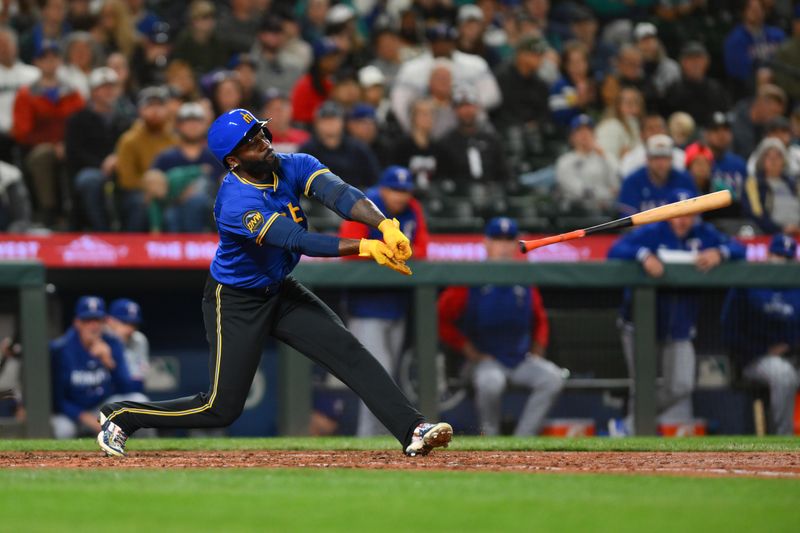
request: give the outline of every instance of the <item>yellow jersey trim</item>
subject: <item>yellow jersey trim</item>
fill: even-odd
[[[279,213],[273,213],[264,225],[264,226],[259,232],[256,238],[256,242],[259,246],[263,244],[263,239],[265,235],[278,216],[280,216]]]
[[[310,190],[311,185],[314,180],[321,174],[330,173],[330,170],[327,168],[323,168],[311,174],[307,180],[305,187],[304,194],[307,198],[308,197]]]
[[[111,413],[106,420],[111,420],[117,416],[124,413],[129,413],[160,416],[183,416],[200,413],[212,407],[214,403],[217,393],[219,380],[222,346],[221,307],[221,295],[222,285],[218,284],[215,292],[216,298],[216,338],[215,371],[211,394],[207,402],[203,405],[195,408],[179,411],[166,412],[148,409],[136,408],[122,408]]]
[[[241,177],[233,171],[230,172],[241,182],[245,184],[250,185],[259,189],[273,188],[274,190],[277,189],[278,183],[278,178],[277,174],[273,172],[273,184],[263,183],[258,183],[250,181]]]

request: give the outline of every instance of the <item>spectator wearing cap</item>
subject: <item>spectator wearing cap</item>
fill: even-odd
[[[296,153],[301,145],[307,142],[310,138],[310,134],[305,130],[291,127],[292,105],[288,95],[275,88],[267,90],[264,97],[265,102],[262,108],[262,119],[271,119],[269,129],[272,134],[271,144],[276,152],[289,153]]]
[[[338,45],[332,39],[324,38],[315,42],[313,46],[314,52],[314,60],[307,73],[298,79],[291,91],[291,96],[293,111],[293,120],[303,125],[310,126],[317,110],[329,97],[334,85],[333,74],[338,70],[343,57]]]
[[[693,263],[700,272],[708,272],[727,260],[741,260],[745,258],[745,247],[716,229],[710,224],[702,222],[699,216],[689,215],[639,227],[619,238],[609,250],[608,258],[629,261],[638,261],[647,275],[653,278],[663,277],[666,263]],[[662,368],[663,382],[656,391],[656,397],[659,423],[684,423],[693,420],[692,393],[695,386],[696,359],[693,342],[700,306],[700,297],[697,291],[673,290],[659,290],[657,301],[657,328],[658,354],[650,354],[659,359]],[[634,375],[634,325],[631,318],[632,291],[625,289],[621,314],[621,342],[630,377]],[[693,185],[688,189],[677,187],[670,190],[665,197],[665,203],[683,200],[695,196],[696,192]],[[623,426],[623,432],[633,432],[632,415],[628,415]],[[629,414],[634,412],[632,396],[627,407]],[[632,176],[623,186],[631,182]]]
[[[61,48],[54,42],[46,42],[41,45],[35,60],[35,65],[41,72],[40,79],[28,87],[23,87],[18,91],[14,104],[12,132],[15,140],[25,151],[25,169],[30,181],[38,209],[43,216],[45,224],[50,225],[56,222],[56,216],[61,212],[68,192],[62,183],[61,174],[64,157],[64,137],[67,118],[82,108],[85,102],[79,93],[59,80],[57,73],[61,62],[60,56]]]
[[[148,35],[156,25],[162,22],[160,18],[153,12],[147,9],[147,0],[125,0],[129,9],[131,19],[138,33],[142,35]]]
[[[234,73],[240,85],[242,93],[242,108],[247,109],[259,109],[264,105],[263,93],[258,87],[256,73],[257,63],[255,59],[251,54],[245,53],[234,54],[228,64],[229,70]]]
[[[684,172],[676,169],[672,166],[674,144],[671,138],[663,134],[657,134],[648,139],[646,145],[647,165],[634,172],[623,181],[618,200],[618,208],[622,216],[629,216],[642,211],[670,203],[670,199],[678,189],[690,191],[693,196],[697,194],[697,190],[691,176]]]
[[[391,158],[391,163],[409,168],[414,176],[414,180],[417,188],[424,191],[428,189],[434,180],[438,166],[437,160],[440,151],[433,135],[435,126],[437,105],[431,98],[422,98],[413,103],[411,111],[411,130],[394,143]]]
[[[538,72],[543,56],[549,50],[545,39],[535,36],[523,38],[517,44],[513,58],[498,68],[496,75],[502,94],[502,103],[493,114],[493,121],[503,133],[510,127],[522,128],[529,127],[541,128],[549,120],[550,112],[548,105],[549,87],[540,77]]]
[[[556,163],[556,180],[561,197],[573,204],[580,204],[595,212],[612,213],[616,206],[616,198],[619,191],[620,182],[617,170],[612,159],[606,156],[597,143],[594,134],[594,121],[587,115],[579,115],[573,119],[570,125],[570,142],[572,150],[560,156]]]
[[[310,66],[310,62],[306,64],[299,64],[288,55],[286,49],[286,41],[287,37],[284,31],[282,20],[275,15],[267,15],[260,22],[256,38],[251,53],[256,62],[256,71],[257,85],[263,89],[274,88],[287,93],[291,91],[306,69]]]
[[[574,6],[569,16],[570,24],[571,38],[583,43],[588,51],[590,71],[595,79],[602,79],[609,71],[612,59],[617,51],[608,43],[598,38],[598,22],[592,10],[582,6]]]
[[[123,231],[143,232],[147,230],[147,208],[143,186],[143,176],[160,152],[177,144],[178,140],[171,128],[170,119],[166,104],[168,96],[167,90],[161,87],[150,87],[141,91],[138,103],[139,119],[120,137],[115,150],[117,157],[117,191]]]
[[[785,92],[780,88],[771,84],[766,84],[759,87],[754,98],[741,101],[733,108],[731,126],[733,137],[733,151],[742,157],[748,157],[756,148],[763,136],[765,126],[774,119],[784,115],[786,110],[788,101]]]
[[[791,124],[789,120],[783,116],[779,116],[765,125],[764,130],[764,138],[775,138],[781,141],[786,149],[786,172],[791,179],[797,181],[800,177],[800,146],[792,144],[792,137]],[[756,162],[755,153],[751,155],[747,162],[748,175],[753,175],[757,172],[755,168]]]
[[[704,45],[695,41],[685,44],[680,53],[680,79],[675,81],[667,90],[660,110],[666,114],[682,111],[689,113],[697,124],[704,125],[708,124],[714,112],[726,112],[731,106],[730,98],[724,87],[717,81],[711,78],[707,74],[710,64],[710,57]]]
[[[747,0],[742,6],[742,22],[731,30],[724,42],[724,59],[726,72],[729,78],[734,82],[735,96],[741,97],[747,94],[752,94],[757,71],[762,68],[767,68],[778,47],[786,38],[784,31],[776,27],[765,25],[765,10],[760,0]]]
[[[175,130],[178,138],[178,145],[161,151],[155,158],[150,169],[143,177],[148,207],[150,232],[181,232],[196,233],[210,231],[213,196],[224,169],[206,145],[206,132],[210,121],[205,109],[200,103],[183,103],[177,113]]]
[[[410,307],[410,296],[407,291],[388,290],[384,291],[349,291],[347,295],[348,328],[391,375],[397,367],[405,339],[406,320]],[[401,230],[411,240],[415,260],[426,258],[429,239],[426,220],[421,206],[414,196],[414,176],[407,168],[399,166],[389,166],[382,172],[377,185],[364,192],[384,215],[397,221]],[[352,239],[371,238],[380,238],[380,232],[359,222],[344,221],[340,228],[339,237]],[[382,434],[381,424],[361,402],[356,434],[361,437]]]
[[[67,171],[73,183],[76,194],[76,219],[79,229],[85,227],[93,231],[109,231],[111,228],[105,195],[105,185],[114,175],[117,159],[114,149],[118,139],[130,126],[131,122],[127,114],[121,113],[116,105],[120,92],[119,79],[115,71],[108,67],[101,67],[92,71],[89,77],[90,99],[85,107],[68,118],[66,125],[65,146]]]
[[[348,183],[363,190],[374,185],[377,181],[380,170],[377,158],[370,148],[360,141],[347,135],[345,129],[345,111],[337,104],[333,102],[326,102],[316,111],[312,138],[300,147],[299,151],[313,156],[325,162],[330,170],[337,175],[346,177]]]
[[[549,341],[549,323],[540,292],[535,286],[513,285],[487,285],[472,287],[449,287],[440,294],[438,302],[438,328],[440,340],[449,349],[464,356],[467,373],[475,391],[475,402],[481,434],[496,435],[500,434],[502,396],[509,385],[526,388],[530,393],[514,430],[515,436],[532,436],[538,433],[550,408],[556,400],[564,385],[567,372],[544,357]],[[490,219],[485,228],[485,244],[488,261],[512,261],[519,257],[517,239],[519,231],[515,220],[504,217]]]
[[[744,379],[769,387],[770,396],[769,407],[769,433],[788,436],[794,434],[795,408],[795,398],[800,382],[800,375],[788,358],[797,355],[800,348],[800,289],[760,288],[738,288],[729,290],[723,309],[722,320],[725,343],[729,348]],[[797,242],[791,235],[776,234],[769,245],[768,262],[782,264],[797,264]]]
[[[717,112],[711,116],[710,121],[703,131],[703,138],[706,144],[711,150],[713,155],[712,182],[720,187],[724,187],[732,192],[734,200],[734,207],[740,207],[743,185],[748,173],[744,159],[731,151],[733,139],[729,119],[727,113]]]
[[[142,322],[142,313],[141,306],[133,300],[126,298],[120,298],[111,302],[106,320],[106,331],[118,339],[123,344],[125,361],[132,384],[131,388],[133,392],[143,393],[150,366],[150,352],[148,339],[139,329]]]
[[[165,71],[170,63],[169,59],[172,51],[171,34],[171,27],[165,22],[158,22],[152,26],[140,41],[130,59],[130,66],[134,82],[133,85],[135,89],[165,83]]]
[[[510,177],[505,157],[503,144],[500,137],[487,121],[480,120],[480,109],[475,89],[469,85],[455,88],[453,102],[457,120],[457,125],[450,133],[444,136],[439,144],[440,152],[438,159],[439,166],[437,177],[449,179],[458,184],[468,186],[473,183],[486,183],[493,182],[504,186],[509,185]]]
[[[470,86],[474,88],[478,96],[477,104],[482,111],[489,112],[501,103],[501,92],[496,80],[485,60],[478,56],[461,52],[455,48],[455,32],[447,25],[438,25],[429,29],[427,34],[431,48],[416,58],[404,63],[399,71],[390,95],[393,111],[405,131],[409,131],[409,112],[412,102],[426,95],[433,68],[439,64],[441,59],[448,59],[452,64],[451,74],[453,86]]]
[[[361,101],[366,104],[371,106],[375,109],[376,119],[380,127],[385,127],[390,124],[394,127],[396,120],[391,111],[391,106],[387,97],[386,86],[386,78],[379,68],[373,65],[368,65],[358,70],[358,80],[361,90]]]
[[[256,38],[260,24],[259,17],[260,11],[253,0],[230,0],[228,7],[221,12],[216,26],[216,30],[222,43],[231,54],[249,52]]]
[[[18,34],[10,27],[0,27],[0,85],[3,89],[0,93],[0,161],[13,162],[12,153],[15,143],[12,136],[14,103],[17,93],[21,88],[37,81],[40,76],[40,71],[34,66],[23,63],[18,57]]]
[[[114,397],[121,401],[123,396],[130,400],[145,400],[142,395],[133,393],[134,387],[126,365],[123,346],[116,338],[102,331],[106,316],[104,300],[96,296],[83,296],[77,302],[72,325],[62,336],[50,342],[53,388],[53,414],[51,424],[55,438],[62,439],[96,434],[101,429],[97,419],[100,405]]]
[[[797,183],[788,176],[787,151],[783,143],[777,138],[765,138],[759,145],[754,154],[756,163],[755,174],[749,176],[744,184],[743,212],[757,224],[764,233],[771,235],[782,232],[794,236],[800,235],[800,198]]]
[[[644,111],[644,104],[641,92],[632,87],[623,87],[616,96],[613,107],[607,110],[604,117],[597,126],[596,137],[599,145],[607,156],[612,158],[623,172],[627,170],[621,161],[641,143],[641,133],[639,121]]]
[[[556,51],[562,51],[562,45],[569,37],[569,28],[565,25],[551,17],[550,12],[550,0],[526,0],[522,2],[522,11],[529,17],[539,30],[541,34]]]
[[[336,42],[343,54],[342,67],[352,72],[365,65],[371,56],[371,52],[367,50],[365,42],[358,30],[358,20],[355,9],[345,3],[337,3],[327,11],[325,25],[325,35]]]
[[[774,78],[775,84],[782,88],[787,94],[792,101],[796,103],[800,102],[800,4],[796,4],[794,7],[791,27],[792,31],[791,38],[783,42],[778,49],[771,61],[770,66],[774,74]]]
[[[376,156],[379,163],[382,167],[387,165],[391,156],[391,148],[390,141],[378,125],[375,109],[370,105],[362,103],[357,103],[347,114],[346,128],[347,134],[353,138],[358,140],[367,145]]]
[[[653,136],[659,134],[668,134],[667,123],[662,116],[656,113],[648,113],[641,120],[641,142],[633,148],[626,152],[621,160],[619,170],[621,178],[625,179],[631,174],[637,170],[645,166],[647,161],[646,150],[646,144],[648,139]],[[685,170],[685,151],[678,146],[674,146],[672,162],[673,168],[680,170]]]
[[[588,111],[591,106],[596,102],[597,96],[596,86],[589,70],[588,55],[588,50],[583,44],[577,41],[570,41],[564,45],[561,57],[561,77],[550,87],[549,106],[554,121],[561,126],[568,127],[573,118]]]
[[[42,0],[39,4],[38,21],[31,29],[21,36],[20,43],[20,58],[26,63],[32,63],[36,56],[40,54],[42,47],[47,43],[56,42],[61,45],[72,29],[67,20],[66,0]]]
[[[714,162],[714,156],[712,150],[707,146],[699,142],[695,142],[687,146],[685,152],[685,164],[687,173],[692,177],[699,194],[707,194],[719,190],[712,181],[712,170]]]
[[[669,86],[677,82],[680,77],[680,69],[676,61],[667,56],[664,46],[659,38],[657,29],[652,23],[643,22],[636,25],[634,29],[634,37],[637,47],[641,53],[643,61],[642,65],[644,75],[652,84],[655,90],[655,95],[658,100],[663,98]]]
[[[221,39],[216,30],[216,10],[213,3],[208,0],[193,0],[189,7],[188,12],[189,25],[177,35],[172,54],[172,59],[182,59],[191,65],[196,75],[200,76],[227,64],[230,54],[226,44]]]
[[[485,33],[486,27],[486,23],[482,9],[476,5],[472,4],[464,4],[459,7],[457,18],[457,28],[458,34],[457,43],[457,47],[461,52],[477,55],[483,58],[491,68],[496,67],[502,59],[495,49],[487,45]]]

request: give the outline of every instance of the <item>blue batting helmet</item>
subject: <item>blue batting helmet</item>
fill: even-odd
[[[261,122],[249,111],[245,109],[234,109],[219,116],[212,124],[208,133],[208,144],[209,148],[222,164],[226,166],[224,159],[234,151],[237,147],[253,138],[260,130],[264,130],[266,136],[271,142],[272,136],[267,126],[270,119]]]

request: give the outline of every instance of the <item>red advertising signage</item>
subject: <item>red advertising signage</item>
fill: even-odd
[[[0,261],[27,260],[40,260],[49,268],[154,268],[207,269],[216,250],[217,239],[215,234],[176,234],[164,235],[109,233],[79,234],[73,233],[58,233],[49,235],[0,234]],[[571,262],[604,260],[609,248],[615,239],[616,235],[598,235],[540,248],[526,255],[526,260],[533,262]],[[464,235],[432,235],[428,248],[428,259],[434,261],[481,261],[486,258],[481,234]],[[746,241],[749,261],[760,261],[766,259],[769,237],[758,237]],[[523,237],[536,238],[537,234]]]

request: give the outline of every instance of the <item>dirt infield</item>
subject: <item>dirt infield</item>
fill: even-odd
[[[408,458],[395,451],[261,451],[138,451],[123,459],[105,458],[98,452],[58,452],[52,451],[0,452],[0,468],[73,468],[84,469],[171,468],[339,468],[415,470],[503,471],[514,472],[603,473],[659,474],[697,476],[737,476],[776,477],[800,479],[800,452],[540,452],[437,451],[426,457]]]

